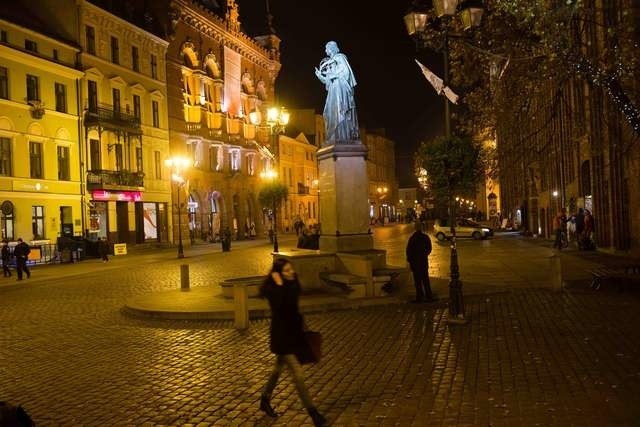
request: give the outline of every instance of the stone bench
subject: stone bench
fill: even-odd
[[[266,276],[252,276],[246,277],[227,279],[219,283],[222,290],[222,294],[224,298],[230,299],[234,299],[234,285],[239,284],[246,286],[247,292],[249,298],[255,298],[259,297],[260,287],[266,279]]]
[[[367,277],[359,276],[347,273],[329,272],[321,272],[319,276],[321,280],[330,285],[338,287],[348,293],[350,298],[355,298],[364,297],[366,291]]]
[[[620,269],[616,269],[605,267],[593,269],[588,271],[592,277],[592,281],[590,287],[595,290],[601,290],[603,283],[616,281],[618,291],[622,291],[629,284],[640,281],[640,266],[629,266]]]

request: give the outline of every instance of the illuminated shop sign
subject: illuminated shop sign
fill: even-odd
[[[101,190],[97,190],[92,192],[92,199],[99,201],[118,201],[135,202],[142,201],[142,194],[138,191],[123,191],[113,192]]]

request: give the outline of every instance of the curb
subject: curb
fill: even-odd
[[[125,304],[121,311],[123,314],[134,317],[155,320],[234,320],[234,310],[214,311],[199,311],[195,312],[185,311],[174,311],[156,310],[138,307],[130,304]],[[378,297],[347,300],[343,302],[320,303],[300,306],[300,313],[306,314],[355,309],[375,306],[399,304],[406,302],[392,296],[386,297]],[[254,320],[261,319],[270,317],[271,313],[269,309],[254,309],[249,309],[249,319]]]

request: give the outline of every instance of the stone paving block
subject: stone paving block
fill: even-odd
[[[466,298],[471,323],[462,327],[446,325],[446,304],[398,305],[309,315],[306,320],[325,337],[325,358],[316,366],[304,368],[312,397],[336,425],[497,426],[635,426],[640,417],[636,396],[640,395],[640,302],[636,294],[593,293],[579,292],[556,294],[540,289],[530,288]],[[98,269],[79,280],[59,279],[17,288],[0,289],[0,360],[11,362],[0,366],[1,399],[23,403],[39,425],[50,426],[80,424],[106,426],[138,425],[311,425],[286,372],[272,400],[283,416],[275,421],[265,418],[257,409],[261,389],[274,361],[268,350],[268,321],[255,321],[244,335],[236,332],[225,322],[139,320],[123,316],[119,310],[125,299],[145,292],[170,289],[178,283],[178,260],[134,269]],[[224,272],[216,255],[193,261],[194,287],[234,275],[261,274],[269,264],[257,248],[246,250],[240,260],[226,259]],[[470,252],[472,241],[463,245],[463,263],[493,255],[490,248]],[[521,266],[526,263],[526,251],[515,241],[513,262]],[[493,271],[511,261],[500,258],[487,264]],[[509,268],[501,279],[506,283],[517,271]],[[446,271],[447,261],[433,271]],[[255,265],[247,265],[245,259],[256,259]]]

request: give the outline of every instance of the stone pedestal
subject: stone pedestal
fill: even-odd
[[[320,242],[320,250],[327,252],[348,252],[373,249],[373,239],[369,231],[368,181],[366,163],[367,147],[359,141],[351,141],[322,148],[318,151],[319,169],[320,212],[321,233]]]

